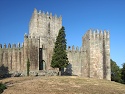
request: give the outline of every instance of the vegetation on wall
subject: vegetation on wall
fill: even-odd
[[[28,57],[27,64],[27,76],[29,76],[30,68],[30,62]]]

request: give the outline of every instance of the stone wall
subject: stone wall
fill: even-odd
[[[1,44],[0,47],[0,65],[5,65],[3,66],[8,67],[9,72],[16,72],[14,71],[21,72],[26,72],[27,64],[26,66],[28,58],[29,58],[30,62],[30,70],[33,71],[38,71],[39,69],[38,52],[38,48],[39,42],[38,38],[31,38],[26,35],[24,37],[24,42],[21,47],[19,43],[17,47],[16,48],[16,44],[13,44],[11,48],[11,46],[9,43],[7,48],[5,43],[3,47],[2,46]]]
[[[90,31],[90,41],[89,39],[90,43],[90,77],[99,78],[99,79],[103,79],[103,36],[102,31],[98,32],[97,30],[92,32],[90,29],[89,33]]]
[[[39,70],[39,54],[38,56],[39,50],[39,38],[34,38],[36,37],[31,38],[30,36],[26,35],[24,35],[24,53],[25,59],[24,57],[24,62],[27,62],[28,57],[30,61],[30,70],[33,70],[31,71],[35,70]]]
[[[22,71],[23,67],[24,68],[23,64],[24,66],[23,62],[24,64],[23,60],[24,56],[23,58],[23,48],[22,46],[21,48],[19,43],[17,47],[16,48],[16,44],[13,44],[11,48],[11,43],[10,45],[9,43],[7,48],[5,43],[2,49],[2,44],[0,47],[0,65],[5,65],[3,66],[8,67],[8,69],[10,72],[15,71]]]
[[[67,50],[67,54],[70,65],[69,68],[71,74],[73,75],[77,75],[81,76],[81,52],[79,48],[77,46],[76,49],[73,45],[71,49],[70,45]]]
[[[104,63],[103,68],[104,77],[102,78],[109,80],[111,80],[111,71],[110,58],[110,36],[109,32],[104,31],[103,40],[103,65]]]

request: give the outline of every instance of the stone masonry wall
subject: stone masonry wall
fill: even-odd
[[[68,68],[69,68],[70,72],[70,74],[75,75],[77,75],[81,76],[81,53],[79,48],[77,46],[76,49],[73,45],[71,49],[70,46],[69,46],[67,50],[67,54],[70,65]]]
[[[90,77],[90,48],[89,50],[90,46],[90,39],[89,34],[90,32],[89,31],[87,32],[86,33],[83,37],[82,40],[82,50],[83,54],[82,55],[82,63],[81,61],[82,65],[82,76],[85,77]]]
[[[111,80],[111,71],[110,58],[110,36],[109,32],[104,31],[103,38],[103,65],[104,63],[103,67],[103,71],[104,75],[103,79]]]
[[[103,79],[103,36],[102,31],[98,32],[98,30],[92,32],[90,29],[90,77],[96,78]]]
[[[8,44],[8,48],[7,49],[6,44],[4,44],[3,49],[1,44],[0,49],[0,66],[3,65],[6,67],[8,67],[8,70],[11,72],[16,71],[20,71],[18,72],[22,71],[24,66],[22,65],[24,65],[23,62],[24,64],[23,59],[23,48],[22,46],[21,48],[19,43],[17,47],[16,48],[16,44],[13,44],[11,48],[11,44]]]
[[[7,66],[10,73],[14,72],[18,71],[16,72],[26,73],[27,67],[26,63],[27,64],[28,57],[30,61],[30,70],[33,71],[38,71],[39,69],[39,62],[38,53],[39,43],[39,39],[37,38],[31,38],[26,35],[24,37],[24,42],[22,46],[20,48],[20,44],[18,44],[17,48],[15,43],[14,45],[13,43],[12,48],[10,44],[9,43],[7,48],[5,43],[2,49],[2,45],[0,45],[0,66],[4,65],[6,68]]]
[[[24,37],[24,53],[25,59],[24,57],[24,62],[28,62],[27,61],[29,57],[30,63],[30,70],[32,71],[36,71],[37,70],[38,72],[39,68],[39,54],[38,56],[39,50],[39,39],[34,37],[32,39],[30,36],[26,35]]]

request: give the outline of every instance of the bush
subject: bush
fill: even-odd
[[[6,85],[1,83],[0,84],[0,94],[6,89],[7,89]]]

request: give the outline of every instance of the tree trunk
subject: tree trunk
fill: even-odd
[[[59,68],[59,76],[61,76],[61,68]]]

